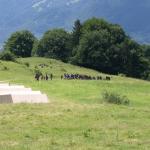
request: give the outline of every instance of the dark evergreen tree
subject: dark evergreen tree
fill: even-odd
[[[80,37],[81,39],[81,33],[82,25],[80,21],[81,20],[76,20],[74,24],[72,35],[72,39],[73,47],[77,47],[75,46],[79,45]]]

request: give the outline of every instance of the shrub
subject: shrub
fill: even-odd
[[[25,62],[24,65],[28,67],[30,67],[30,64],[27,62]]]
[[[119,73],[118,76],[122,77],[126,77],[126,75],[122,73]]]
[[[15,61],[16,60],[16,56],[9,51],[2,51],[4,52],[0,53],[0,58],[1,60],[10,61]]]
[[[9,70],[9,68],[5,66],[3,66],[2,70],[5,71]]]
[[[130,101],[126,96],[122,96],[119,94],[111,92],[105,91],[103,94],[103,98],[105,102],[119,105],[123,104],[124,105],[129,105]]]

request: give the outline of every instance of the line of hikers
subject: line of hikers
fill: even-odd
[[[111,80],[111,77],[109,76],[104,77],[100,76],[95,76],[97,77],[88,75],[74,74],[66,74],[66,73],[63,75],[61,75],[61,79],[72,80],[76,79],[81,80]]]
[[[35,76],[35,78],[37,81],[44,80],[48,81],[49,79],[52,80],[53,80],[53,74],[47,75],[49,74],[42,75],[44,74],[38,73],[36,73]]]
[[[106,80],[110,81],[111,79],[111,77],[109,76],[101,77],[103,76],[95,76],[97,77],[88,75],[76,74],[66,74],[66,73],[63,75],[61,75],[61,80],[65,79],[66,80]],[[50,75],[46,74],[44,75],[40,73],[36,73],[35,76],[35,78],[37,81],[44,80],[48,81],[49,79],[52,80],[53,80],[53,74],[51,73]]]

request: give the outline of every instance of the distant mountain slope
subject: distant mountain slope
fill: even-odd
[[[123,26],[130,36],[141,42],[150,42],[150,28],[149,23],[150,23],[149,19],[150,9],[150,1],[148,0],[107,0],[24,0],[26,1],[20,0],[10,0],[8,1],[4,0],[0,0],[0,42],[2,42],[8,37],[10,33],[20,29],[28,29],[35,33],[37,36],[41,36],[43,32],[50,28],[62,27],[70,30],[72,26],[75,19],[80,18],[78,19],[84,20],[93,16],[105,18],[109,21],[120,24]]]

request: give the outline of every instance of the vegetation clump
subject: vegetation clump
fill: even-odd
[[[130,100],[125,96],[123,96],[117,93],[105,91],[103,94],[103,100],[108,103],[120,105],[129,105],[130,104]]]
[[[26,62],[23,64],[27,67],[30,67],[30,63]]]
[[[4,71],[8,71],[10,69],[6,66],[3,66],[2,70]]]
[[[16,56],[12,53],[9,51],[4,51],[0,53],[0,59],[6,61],[15,61],[16,60]]]

